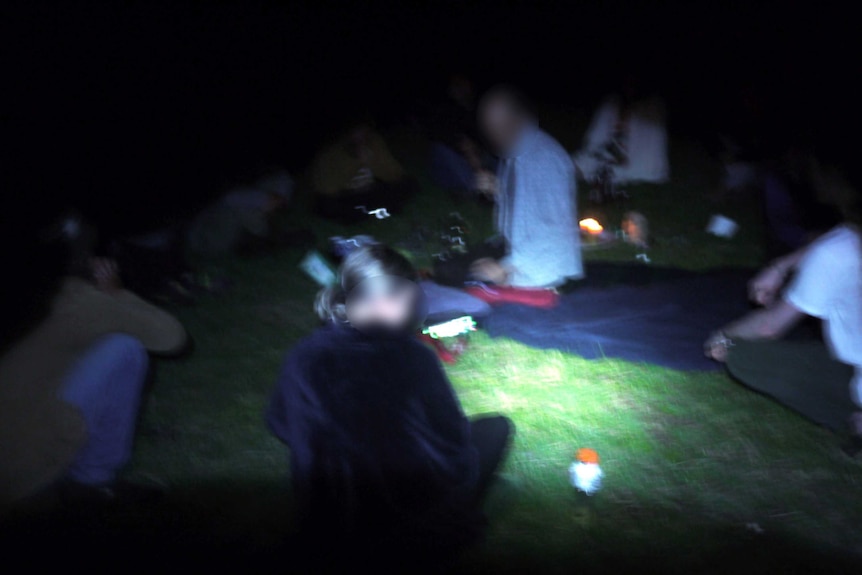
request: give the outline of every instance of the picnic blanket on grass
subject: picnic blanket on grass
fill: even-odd
[[[680,370],[719,370],[721,365],[703,356],[702,345],[709,333],[750,310],[746,285],[756,271],[749,269],[724,269],[702,273],[640,265],[593,263],[587,265],[587,277],[561,297],[559,306],[552,309],[540,309],[517,305],[501,305],[483,323],[491,337],[508,337],[533,347],[562,350],[588,359],[613,358],[649,363]]]

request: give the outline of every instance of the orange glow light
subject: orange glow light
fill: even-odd
[[[576,460],[581,463],[599,464],[599,457],[598,453],[594,450],[589,448],[580,448],[576,453]]]
[[[580,221],[579,224],[581,230],[586,232],[592,235],[596,235],[600,234],[603,230],[603,226],[599,222],[593,218],[588,218]]]

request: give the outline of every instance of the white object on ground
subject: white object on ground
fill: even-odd
[[[390,217],[391,215],[385,207],[369,210],[364,206],[355,206],[355,209],[362,211],[363,214],[372,215],[378,219],[385,219]]]
[[[599,464],[576,461],[570,465],[569,470],[570,481],[574,487],[590,496],[601,488],[601,482],[603,474]]]
[[[730,238],[734,236],[738,230],[739,226],[736,222],[720,214],[717,214],[712,216],[707,226],[706,231],[711,234],[721,237]]]
[[[452,320],[425,328],[422,333],[429,335],[435,339],[459,336],[476,330],[476,323],[471,316],[463,316]]]

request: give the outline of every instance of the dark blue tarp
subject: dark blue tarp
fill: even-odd
[[[537,348],[563,350],[591,360],[606,357],[654,364],[681,370],[716,370],[722,367],[704,356],[701,346],[711,331],[750,310],[746,297],[746,285],[754,270],[730,269],[699,273],[668,269],[609,264],[592,264],[587,267],[588,278],[561,297],[560,306],[547,310],[517,305],[500,306],[483,324],[492,337],[508,337]]]

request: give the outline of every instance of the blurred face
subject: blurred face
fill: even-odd
[[[355,287],[347,296],[346,305],[347,318],[351,325],[359,329],[366,327],[382,327],[394,330],[406,329],[414,318],[419,295],[417,284],[409,280],[392,276],[381,276],[365,280]]]
[[[522,127],[522,121],[512,108],[511,104],[504,99],[498,98],[486,103],[482,110],[480,119],[483,131],[491,144],[500,152],[505,152],[512,148],[516,142]]]

